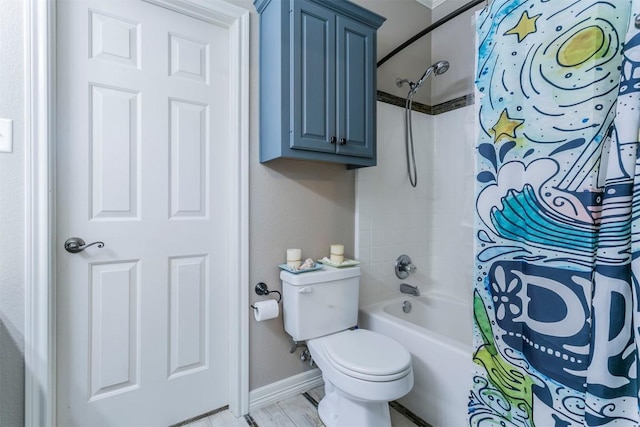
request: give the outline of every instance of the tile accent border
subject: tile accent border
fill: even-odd
[[[475,104],[474,103],[474,94],[468,94],[433,106],[416,102],[412,103],[412,110],[429,115],[436,115]],[[377,91],[377,101],[383,102],[404,108],[406,100],[403,98],[381,91]]]
[[[386,103],[404,108],[405,107],[406,99],[381,91],[377,91],[377,101],[385,102]],[[431,115],[432,107],[428,105],[416,102],[412,102],[412,110],[415,111]]]
[[[436,115],[440,114],[457,109],[472,105],[474,104],[474,94],[468,94],[463,96],[462,96],[431,107],[432,109],[432,115]]]
[[[180,427],[194,422],[208,417],[218,413],[229,409],[229,405],[226,405],[222,407],[205,413],[188,419],[172,425],[168,427]]]
[[[433,427],[415,414],[402,405],[397,401],[389,401],[389,406],[419,427]],[[313,406],[317,408],[319,403],[308,393],[306,392],[302,394]]]
[[[305,392],[302,394],[305,399],[310,402],[313,406],[317,408],[319,403],[307,392]]]
[[[249,426],[254,427],[258,427],[258,425],[250,414],[246,414],[244,417],[245,420]]]
[[[406,418],[412,422],[417,426],[422,427],[433,427],[418,416],[402,405],[397,401],[391,401],[388,405]]]

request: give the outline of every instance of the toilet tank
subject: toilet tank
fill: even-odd
[[[304,273],[295,274],[285,271],[281,272],[280,277],[282,281],[283,297],[283,314],[285,330],[296,341],[301,341],[326,335],[356,326],[358,313],[360,267],[351,267],[338,269],[325,265],[322,270]]]

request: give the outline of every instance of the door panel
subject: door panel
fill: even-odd
[[[75,254],[59,251],[57,262],[57,365],[58,426],[112,425],[117,426],[170,425],[228,404],[228,273],[229,183],[229,77],[229,30],[140,1],[58,0],[57,119],[57,248],[74,235],[88,242],[105,241],[104,249],[94,246]]]
[[[375,117],[375,99],[371,99],[375,93],[375,68],[367,65],[375,62],[374,41],[375,31],[369,27],[345,17],[337,16],[337,83],[338,87],[337,114],[337,129],[338,139],[337,152],[341,154],[362,157],[374,158],[375,134],[374,120],[366,120]],[[339,143],[342,138],[346,139],[346,144]]]
[[[208,118],[210,114],[208,105],[182,101],[175,99],[170,99],[170,155],[169,164],[171,180],[170,199],[172,219],[181,218],[206,218],[208,214],[208,195],[210,191],[208,183],[208,149],[210,145]]]
[[[90,58],[99,59],[140,68],[140,26],[139,22],[131,21],[125,18],[113,16],[92,10],[89,10],[90,20]]]
[[[139,302],[140,280],[138,261],[124,262],[96,263],[90,265],[91,277],[89,285],[90,289],[90,311],[89,318],[91,334],[90,345],[90,370],[91,392],[90,401],[109,395],[119,394],[139,387],[140,357],[140,311]]]
[[[139,219],[140,191],[139,166],[140,158],[141,135],[140,92],[118,88],[112,88],[90,83],[89,101],[91,140],[90,151],[91,203],[92,219]]]
[[[208,313],[210,308],[207,303],[209,299],[207,286],[209,273],[207,256],[200,256],[178,257],[170,259],[170,329],[169,344],[170,348],[169,363],[169,378],[190,373],[207,368],[207,358],[209,336],[208,331]]]
[[[335,134],[335,17],[333,13],[311,2],[304,0],[292,1],[293,11],[291,38],[293,38],[291,83],[293,87],[291,105],[292,122],[291,148],[330,152],[335,152],[335,144],[330,143]]]

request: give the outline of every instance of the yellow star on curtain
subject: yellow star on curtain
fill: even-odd
[[[536,23],[537,19],[541,16],[540,14],[529,18],[528,12],[524,11],[519,20],[517,25],[505,32],[504,35],[508,35],[515,34],[518,36],[518,42],[520,42],[528,35],[537,32]]]
[[[507,137],[516,138],[515,130],[525,122],[521,119],[516,119],[509,117],[507,110],[508,109],[504,109],[501,114],[500,117],[493,127],[488,131],[494,138],[494,143],[497,143],[501,137],[505,136]]]

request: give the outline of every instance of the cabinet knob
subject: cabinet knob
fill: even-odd
[[[334,136],[332,136],[330,140],[331,145],[332,144],[335,144],[337,142],[337,138]]]
[[[346,138],[341,138],[340,141],[340,145],[346,145],[347,141]]]

